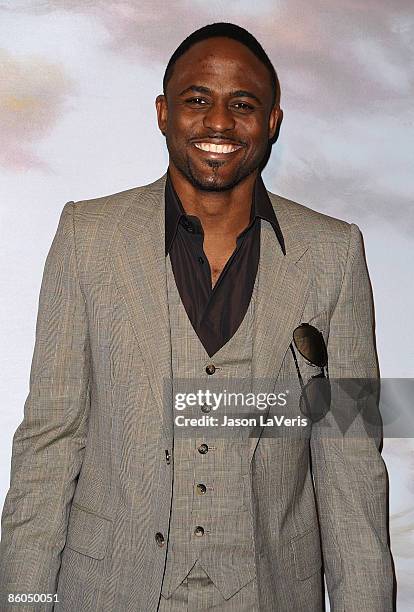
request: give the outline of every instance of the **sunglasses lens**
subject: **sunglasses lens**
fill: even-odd
[[[329,380],[324,377],[316,377],[311,379],[305,386],[300,397],[300,406],[301,412],[313,422],[316,422],[320,420],[329,412],[331,403],[331,389]]]
[[[306,323],[303,323],[293,331],[293,337],[296,347],[303,357],[309,362],[319,367],[324,367],[327,363],[327,354],[325,342],[322,334],[318,329],[311,325]]]

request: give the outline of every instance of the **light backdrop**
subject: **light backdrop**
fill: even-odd
[[[161,91],[164,68],[175,47],[195,28],[217,21],[231,21],[249,29],[262,43],[275,66],[281,82],[284,117],[281,132],[263,176],[267,189],[323,212],[358,224],[363,233],[376,306],[378,348],[382,377],[414,377],[412,318],[413,306],[414,219],[412,203],[413,183],[413,107],[414,9],[410,0],[350,0],[302,2],[298,0],[179,1],[35,0],[0,1],[0,101],[1,323],[0,504],[2,508],[9,481],[12,435],[23,416],[23,406],[27,396],[40,284],[44,264],[64,202],[101,196],[153,181],[165,172],[168,160],[164,139],[157,129],[154,99]],[[390,518],[392,545],[398,580],[398,611],[408,612],[414,609],[414,444],[412,439],[385,439],[383,455],[390,475]]]

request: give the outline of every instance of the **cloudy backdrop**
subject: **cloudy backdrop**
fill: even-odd
[[[376,306],[378,346],[382,377],[414,378],[412,318],[414,299],[412,267],[414,262],[413,153],[414,10],[411,0],[349,0],[321,1],[234,0],[230,2],[191,0],[112,1],[106,0],[0,0],[0,108],[1,320],[0,507],[8,487],[12,434],[21,420],[28,387],[39,292],[43,266],[64,202],[101,196],[155,180],[165,172],[168,160],[164,139],[157,129],[154,99],[160,91],[164,68],[174,48],[194,29],[215,21],[231,21],[249,29],[262,43],[276,67],[281,82],[284,119],[281,132],[263,176],[269,190],[359,225],[363,233]],[[409,439],[385,439],[383,455],[390,475],[390,517],[392,546],[399,584],[398,611],[414,610],[414,442]]]

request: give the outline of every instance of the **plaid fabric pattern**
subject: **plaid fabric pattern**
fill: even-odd
[[[173,377],[171,330],[168,309],[164,222],[164,176],[153,183],[100,198],[65,204],[45,265],[39,299],[35,346],[23,419],[13,438],[10,486],[3,509],[0,551],[0,611],[15,610],[8,593],[56,593],[60,603],[22,604],[23,612],[82,611],[156,612],[159,608],[168,545],[174,466],[166,461],[166,452],[173,449],[174,434],[171,390],[167,384]],[[249,438],[244,457],[250,473],[251,516],[259,609],[263,612],[322,611],[322,560],[333,612],[391,612],[393,575],[387,536],[387,478],[377,439],[364,435],[363,424],[358,420],[352,425],[362,431],[359,437],[322,436],[315,428],[311,439]],[[251,363],[253,393],[259,380],[290,381],[296,376],[289,349],[293,330],[301,321],[314,321],[327,339],[331,378],[378,376],[374,337],[372,296],[359,228],[268,192],[285,238],[286,256],[274,247],[274,230],[263,223],[261,237],[260,281],[254,308]]]

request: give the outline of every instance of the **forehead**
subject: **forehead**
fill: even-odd
[[[267,68],[254,54],[249,48],[235,40],[223,37],[214,37],[195,44],[178,59],[174,67],[170,83],[174,90],[192,84],[207,85],[212,89],[238,89],[253,88],[262,94],[271,95],[271,79]]]

